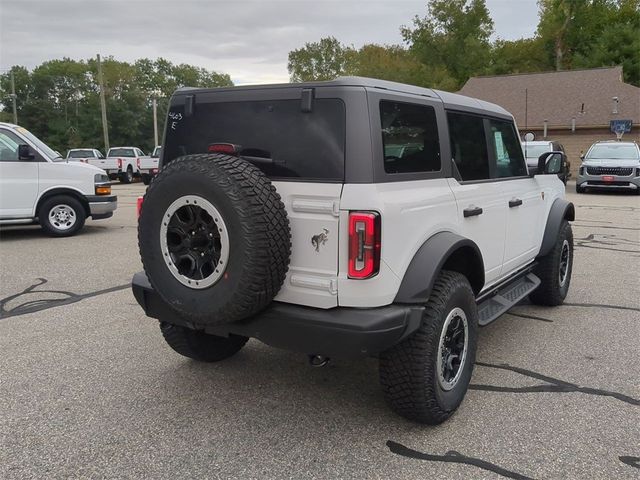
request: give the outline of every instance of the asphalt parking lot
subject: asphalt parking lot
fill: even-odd
[[[571,182],[567,194],[577,207],[574,228],[576,252],[571,289],[565,306],[546,308],[522,304],[480,332],[478,359],[470,390],[458,413],[438,428],[412,424],[386,409],[378,382],[376,361],[344,362],[337,359],[321,370],[309,367],[305,356],[273,349],[253,340],[235,357],[217,364],[200,364],[177,355],[164,344],[156,321],[144,317],[128,287],[132,274],[141,269],[137,245],[135,202],[144,185],[114,186],[120,205],[113,219],[89,222],[80,236],[64,239],[47,238],[38,227],[6,227],[0,233],[0,478],[409,478],[640,478],[640,196],[607,194],[576,195]]]

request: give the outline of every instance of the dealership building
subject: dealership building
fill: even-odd
[[[471,77],[459,93],[498,104],[512,113],[515,117],[522,137],[529,132],[535,134],[535,140],[554,140],[563,144],[575,173],[580,163],[579,155],[587,150],[592,143],[601,140],[613,140],[617,138],[613,130],[626,130],[621,138],[640,142],[640,88],[623,82],[623,69],[619,67],[613,67],[540,73]]]

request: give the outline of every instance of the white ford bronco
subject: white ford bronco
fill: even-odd
[[[144,270],[133,277],[133,294],[148,316],[158,319],[165,340],[179,354],[204,362],[220,361],[238,352],[252,336],[270,345],[309,354],[313,364],[323,365],[329,357],[378,356],[382,389],[392,409],[411,420],[434,424],[442,422],[456,410],[465,395],[474,366],[479,326],[488,324],[528,295],[533,304],[560,305],[568,292],[573,261],[573,205],[564,199],[564,186],[556,175],[565,159],[560,151],[541,155],[538,176],[529,176],[513,117],[496,105],[454,94],[366,78],[342,78],[331,82],[210,89],[181,89],[172,96],[158,176],[150,184],[141,206],[138,239]]]

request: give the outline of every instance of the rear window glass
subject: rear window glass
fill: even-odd
[[[109,150],[108,155],[110,157],[134,157],[136,156],[134,150],[131,148],[113,148]]]
[[[70,151],[68,155],[69,158],[81,158],[92,157],[94,156],[92,150],[76,150],[74,151]]]
[[[345,143],[345,105],[340,99],[314,99],[312,112],[301,112],[301,100],[292,100],[228,102],[222,103],[197,103],[194,116],[186,117],[182,106],[173,106],[168,115],[164,157],[165,162],[182,155],[207,152],[212,144],[233,144],[240,147],[239,155],[248,159],[271,178],[325,181],[344,181]]]

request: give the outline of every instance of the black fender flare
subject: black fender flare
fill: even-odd
[[[542,242],[538,257],[546,256],[552,249],[556,242],[563,220],[567,220],[571,221],[575,220],[575,206],[570,202],[561,198],[557,198],[553,203],[549,212]]]
[[[451,232],[441,232],[435,234],[423,243],[414,256],[405,273],[398,292],[393,303],[423,304],[428,301],[435,281],[439,273],[451,258],[457,260],[454,264],[449,265],[449,269],[465,274],[470,282],[475,294],[478,294],[484,285],[484,264],[480,250],[474,241]],[[459,255],[454,257],[457,252],[465,257]]]

